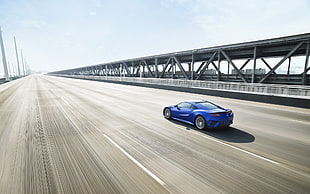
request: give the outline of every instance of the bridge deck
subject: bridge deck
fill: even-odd
[[[308,193],[310,188],[310,157],[309,153],[310,141],[310,110],[306,109],[274,105],[201,95],[132,86],[118,85],[107,83],[47,76],[33,75],[0,85],[0,190],[4,193],[180,193],[250,193],[254,192],[265,193]],[[235,122],[229,130],[216,130],[200,131],[189,125],[164,119],[162,115],[162,109],[165,105],[174,104],[185,99],[207,99],[233,110],[235,114]]]

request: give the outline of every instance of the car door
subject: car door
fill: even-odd
[[[191,104],[186,102],[183,102],[176,105],[176,106],[171,109],[172,115],[172,117],[184,120],[188,120],[189,116],[193,110]]]
[[[189,103],[183,103],[181,108],[180,106],[179,115],[180,119],[185,120],[189,120],[189,118],[191,114],[193,111],[193,106]]]
[[[180,115],[181,117],[181,110],[183,106],[184,108],[184,102],[182,102],[178,104],[171,108],[171,111],[172,117],[176,118],[181,119]]]

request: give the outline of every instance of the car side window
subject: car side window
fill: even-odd
[[[189,109],[191,109],[192,105],[189,103],[184,103],[186,104],[184,108]]]
[[[183,102],[184,103],[180,103],[176,106],[179,108],[193,109],[195,108],[193,108],[194,106],[189,103]]]
[[[185,107],[185,103],[179,103],[177,106],[177,108],[184,108]]]
[[[190,109],[197,109],[197,107],[193,105],[192,104]]]

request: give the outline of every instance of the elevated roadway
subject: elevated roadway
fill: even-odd
[[[48,76],[33,75],[0,85],[0,193],[310,193],[310,109],[298,108],[203,95],[124,85]],[[162,107],[187,99],[206,99],[232,109],[235,114],[235,122],[230,129],[200,131],[189,125],[174,121],[168,121],[162,117]]]

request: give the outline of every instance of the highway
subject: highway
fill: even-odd
[[[310,193],[310,109],[305,109],[225,98],[149,88],[101,82],[40,75],[33,75],[0,85],[0,193],[159,193]],[[162,115],[162,110],[164,106],[191,99],[205,99],[233,110],[235,114],[234,124],[228,129],[218,129],[200,131],[189,125],[164,119]]]

